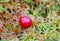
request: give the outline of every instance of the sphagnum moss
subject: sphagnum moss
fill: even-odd
[[[60,34],[59,36],[60,32],[60,0],[0,0],[0,36],[1,40],[0,41],[60,41]],[[19,22],[19,18],[22,16],[29,16],[32,20],[32,24],[29,28],[25,29],[22,29],[21,26],[20,27],[18,20]]]

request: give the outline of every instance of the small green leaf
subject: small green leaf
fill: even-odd
[[[55,0],[58,2],[60,2],[60,0]]]
[[[33,1],[31,0],[25,0],[26,3],[31,3]]]
[[[2,2],[5,2],[3,3],[8,2],[9,2],[9,0],[2,0]]]
[[[22,41],[26,41],[28,40],[24,38],[23,40],[22,38]]]
[[[56,31],[56,34],[54,38],[57,39],[59,39],[59,35]]]
[[[2,12],[3,8],[4,7],[0,6],[0,12]]]
[[[5,11],[6,13],[10,13],[9,12],[6,8]]]
[[[14,24],[12,24],[8,26],[7,29],[9,31],[12,29],[13,25]]]
[[[38,11],[34,10],[33,13],[33,14],[36,18],[38,15]]]
[[[29,40],[31,41],[35,41],[35,39],[33,38],[31,39]]]
[[[53,10],[52,6],[51,8],[50,6],[49,14],[51,14]]]
[[[40,4],[39,7],[41,11],[44,7],[44,4]]]
[[[48,36],[45,40],[46,41],[51,41]]]
[[[52,40],[56,41],[58,40],[54,39]]]
[[[54,8],[54,10],[58,11],[59,10],[59,6],[57,4]]]

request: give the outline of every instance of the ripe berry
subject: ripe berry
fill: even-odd
[[[25,29],[30,27],[32,25],[32,21],[31,18],[30,18],[26,16],[22,16],[21,18],[20,16],[19,22],[20,26]]]

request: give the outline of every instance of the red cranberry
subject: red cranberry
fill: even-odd
[[[32,21],[31,18],[30,18],[27,16],[22,16],[21,18],[20,16],[19,23],[22,28],[28,28],[32,25]]]

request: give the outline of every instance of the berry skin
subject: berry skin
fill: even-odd
[[[27,16],[22,16],[21,18],[20,16],[19,22],[20,26],[25,29],[30,27],[32,25],[32,21],[31,18],[30,18]]]

